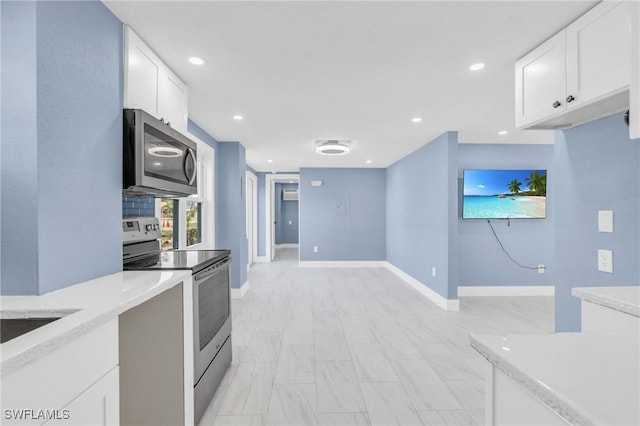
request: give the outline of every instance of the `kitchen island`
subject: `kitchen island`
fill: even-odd
[[[5,416],[3,424],[41,424],[48,419],[55,420],[55,424],[85,424],[99,421],[108,424],[120,424],[120,395],[127,392],[120,377],[127,372],[120,370],[122,352],[139,353],[140,349],[129,343],[138,340],[131,334],[143,329],[136,313],[158,311],[158,301],[174,310],[173,320],[182,318],[175,332],[154,338],[157,344],[177,346],[180,353],[172,358],[181,365],[163,366],[169,370],[179,369],[182,386],[180,393],[181,420],[186,424],[193,424],[193,353],[192,288],[190,271],[175,271],[155,272],[122,272],[102,277],[39,296],[1,296],[1,318],[27,318],[62,317],[50,323],[6,342],[1,345],[0,373],[2,378],[2,411]],[[157,319],[158,326],[163,324],[160,315]],[[126,341],[121,340],[121,336],[128,336]]]

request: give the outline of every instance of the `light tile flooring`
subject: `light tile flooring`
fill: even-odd
[[[201,421],[201,425],[450,425],[484,424],[484,383],[481,357],[468,345],[468,333],[549,332],[553,331],[553,297],[532,297],[460,298],[460,312],[444,312],[384,268],[356,268],[342,269],[300,268],[297,264],[297,249],[279,249],[275,263],[254,265],[249,274],[250,290],[244,298],[233,300],[233,363]]]

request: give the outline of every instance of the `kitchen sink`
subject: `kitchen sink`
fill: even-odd
[[[57,320],[69,314],[78,311],[76,310],[65,310],[61,312],[47,312],[50,316],[42,316],[22,318],[0,318],[0,344],[4,343],[15,338],[41,327]]]

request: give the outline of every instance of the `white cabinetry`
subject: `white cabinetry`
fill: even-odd
[[[546,129],[572,126],[625,109],[629,104],[629,86],[631,79],[631,11],[633,6],[631,1],[622,2],[604,1],[518,61],[515,66],[516,80],[516,124],[517,128]]]
[[[125,26],[124,88],[124,107],[142,109],[158,118],[163,120],[177,130],[183,133],[187,133],[187,87],[160,59],[131,28]]]
[[[632,73],[630,97],[630,137],[633,139],[640,138],[640,3],[634,1],[632,5],[633,9],[632,42]]]
[[[17,424],[23,425],[44,424],[47,420],[56,419],[49,424],[79,425],[98,424],[119,424],[118,323],[116,318],[98,328],[72,340],[63,346],[27,364],[18,370],[2,378],[2,408],[4,425]],[[21,420],[6,417],[6,410],[19,410],[32,409],[34,413]],[[38,410],[47,410],[54,413],[53,417],[35,415]]]

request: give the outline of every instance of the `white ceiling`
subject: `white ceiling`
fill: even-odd
[[[346,2],[214,1],[104,1],[118,18],[131,27],[189,86],[189,117],[219,141],[239,141],[245,146],[247,163],[257,171],[296,171],[301,167],[386,167],[448,130],[458,132],[461,143],[553,143],[552,131],[518,131],[514,129],[514,61],[592,7],[596,1],[475,1]],[[352,153],[342,157],[328,157],[315,154],[315,139],[352,139]],[[188,63],[188,56],[200,56],[207,62],[201,67]],[[487,66],[479,72],[469,71],[470,64],[483,61]],[[422,123],[412,123],[411,117],[423,117]],[[232,119],[237,113],[245,117],[241,122]],[[508,135],[498,136],[499,130],[508,130]]]

